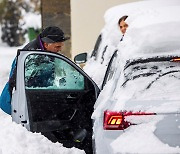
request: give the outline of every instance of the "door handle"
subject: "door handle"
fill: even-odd
[[[74,96],[73,96],[69,94],[67,97],[67,99],[76,99],[78,97]]]

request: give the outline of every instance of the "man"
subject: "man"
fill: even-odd
[[[64,34],[62,30],[59,27],[52,26],[45,28],[37,37],[37,38],[26,45],[23,49],[27,50],[31,50],[36,49],[45,50],[57,53],[57,52],[61,51],[64,45],[64,41],[65,41],[70,38],[64,36]],[[11,71],[10,70],[9,80],[6,84],[4,88],[0,97],[0,108],[5,112],[9,114],[11,114],[11,103],[12,91],[15,85],[16,81],[16,57],[14,61],[13,60]]]
[[[121,34],[122,32],[122,37],[120,41],[122,41],[125,33],[126,33],[127,27],[128,29],[128,24],[125,22],[128,17],[126,14],[125,16],[123,16],[119,19],[118,24],[120,28]]]
[[[63,31],[59,28],[54,26],[52,27],[48,27],[42,31],[36,39],[29,43],[23,48],[26,49],[37,49],[46,50],[54,52],[58,52],[61,51],[64,44],[64,40],[65,41],[70,38],[65,37]]]

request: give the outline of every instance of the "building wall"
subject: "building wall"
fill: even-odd
[[[71,0],[71,28],[72,54],[72,58],[77,54],[79,53],[91,51],[93,48],[97,38],[104,24],[104,14],[106,10],[116,5],[120,5],[120,4],[132,2],[137,1],[141,1],[139,0]]]

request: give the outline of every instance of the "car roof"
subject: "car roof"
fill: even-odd
[[[118,5],[111,8],[106,11],[104,16],[105,22],[106,24],[112,22],[113,20],[117,20],[116,21],[121,17],[125,15],[127,15],[131,16],[135,14],[138,14],[139,12],[143,12],[144,10],[157,8],[169,6],[176,6],[180,5],[180,4],[179,0],[147,0],[149,1],[144,1],[134,2]]]
[[[173,53],[180,49],[180,16],[178,16],[180,13],[180,0],[168,0],[164,2],[164,0],[150,0],[146,1],[130,3],[114,7],[106,11],[105,16],[105,24],[101,31],[102,36],[102,40],[97,52],[97,56],[95,60],[92,59],[88,61],[88,65],[85,66],[84,69],[95,81],[99,85],[102,83],[99,80],[99,76],[103,76],[105,72],[105,68],[108,64],[110,59],[114,52],[114,51],[118,50],[119,56],[124,63],[125,66],[127,60],[132,59],[136,59],[140,57],[148,57],[154,55],[158,55],[166,53]],[[119,17],[124,15],[128,15],[128,18],[126,20],[129,26],[122,41],[120,42],[122,35],[119,28],[118,24]],[[92,65],[95,65],[98,70],[101,70],[100,73],[95,74]]]
[[[171,6],[165,7],[155,8],[148,10],[142,14],[137,16],[129,17],[129,22],[127,21],[129,25],[129,26],[122,42],[119,43],[118,48],[119,50],[125,58],[130,58],[137,57],[142,54],[146,55],[150,54],[151,55],[156,54],[173,53],[179,51],[180,47],[180,16],[177,15],[180,14],[180,5],[178,6]]]

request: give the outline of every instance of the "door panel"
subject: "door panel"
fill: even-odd
[[[29,112],[31,118],[30,121],[34,123],[31,128],[32,131],[37,131],[35,132],[42,131],[51,131],[61,129],[63,128],[59,128],[59,123],[57,123],[57,127],[53,127],[49,128],[48,124],[47,126],[47,130],[44,126],[43,129],[39,128],[42,124],[46,124],[48,122],[46,121],[51,121],[51,126],[53,122],[61,121],[63,126],[64,125],[69,125],[68,127],[70,128],[70,121],[73,121],[76,116],[77,112],[79,112],[78,101],[82,96],[85,92],[84,91],[74,92],[62,92],[50,90],[26,90],[27,101]],[[35,125],[36,127],[33,126]]]
[[[30,122],[33,124],[30,127],[32,131],[49,131],[63,129],[58,127],[61,125],[66,125],[66,129],[72,127],[71,121],[76,121],[77,114],[82,114],[86,110],[81,107],[84,103],[82,99],[84,95],[91,91],[93,91],[90,96],[94,97],[92,102],[90,100],[86,101],[88,107],[88,103],[92,103],[90,105],[92,109],[95,99],[96,98],[92,95],[96,93],[95,92],[90,85],[90,82],[88,82],[87,78],[78,71],[68,63],[62,59],[47,55],[36,54],[32,54],[26,57],[25,64],[25,87],[28,109]],[[49,126],[50,122],[53,127]],[[52,124],[54,121],[54,125]],[[44,127],[41,126],[44,125]]]
[[[24,81],[28,112],[30,124],[30,130],[34,132],[38,132],[59,131],[66,129],[77,129],[80,127],[85,127],[92,130],[91,117],[93,110],[94,104],[97,98],[99,91],[96,86],[81,69],[76,66],[69,60],[64,58],[59,57],[53,54],[48,54],[48,52],[43,53],[41,52],[36,52],[38,53],[28,54],[24,61]]]

